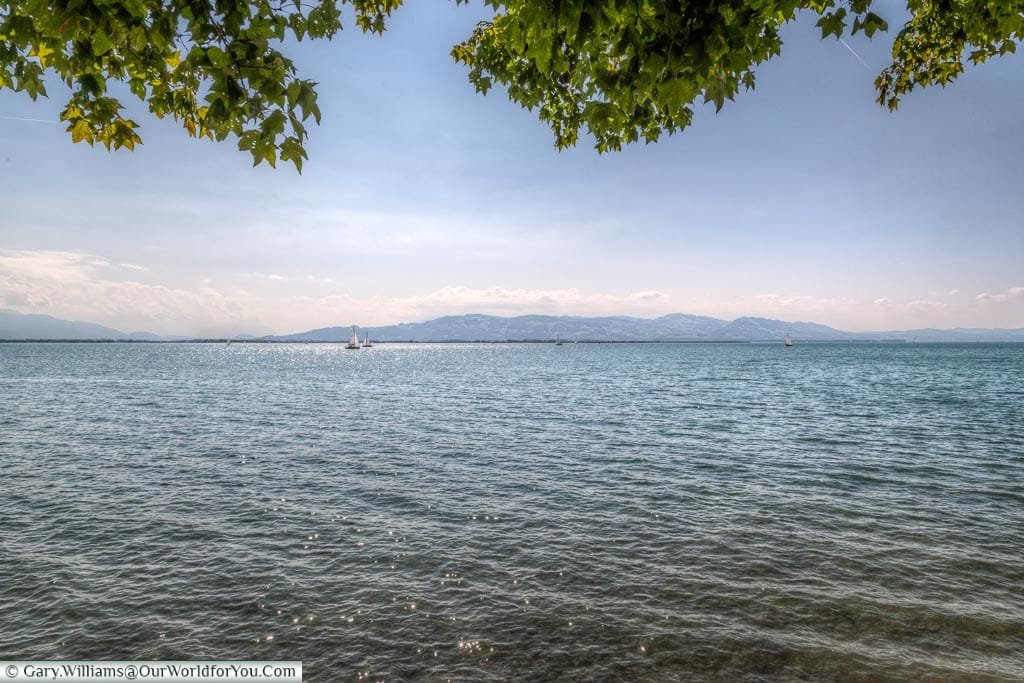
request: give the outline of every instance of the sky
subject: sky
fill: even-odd
[[[804,15],[784,29],[782,55],[757,68],[758,86],[722,108],[699,107],[691,128],[659,142],[599,156],[586,138],[574,150],[556,151],[550,130],[498,90],[479,96],[447,53],[487,12],[481,7],[412,0],[395,15],[384,37],[366,36],[350,27],[330,42],[304,42],[289,48],[303,76],[318,81],[323,124],[312,128],[303,175],[286,166],[256,166],[231,143],[190,140],[173,121],[152,118],[139,101],[123,100],[146,143],[131,153],[73,144],[57,119],[66,91],[58,82],[49,86],[51,99],[32,102],[22,94],[0,91],[0,309],[94,322],[129,331],[198,335],[285,333],[335,325],[382,325],[463,313],[657,316],[678,311],[730,319],[746,315],[818,322],[851,331],[946,327],[1024,327],[1024,139],[1019,130],[1024,106],[1024,54],[1005,57],[967,71],[953,86],[913,92],[893,114],[874,103],[873,79],[888,62],[891,36],[821,40],[812,15]],[[896,4],[880,4],[895,33],[902,12]]]

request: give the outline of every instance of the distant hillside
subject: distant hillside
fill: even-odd
[[[676,314],[654,319],[647,319],[623,316],[595,317],[528,315],[507,318],[495,316],[473,314],[457,316],[449,316],[419,323],[405,323],[383,327],[357,328],[360,338],[368,332],[371,338],[380,341],[486,341],[491,342],[552,340],[557,335],[566,340],[593,341],[684,341],[707,340],[715,337],[715,332],[727,323],[713,318]],[[343,341],[349,339],[352,327],[330,327],[289,335],[265,337],[274,341]]]
[[[1024,342],[1024,328],[1011,329],[967,328],[956,328],[947,330],[937,329],[922,329],[879,333],[887,338],[904,340],[924,343],[935,342]]]
[[[30,314],[23,314],[11,311],[0,310],[0,339],[11,340],[41,339],[50,340],[114,340],[163,341],[181,339],[181,337],[166,337],[147,332],[134,332],[127,334],[116,329],[88,322],[63,320],[46,315]]]
[[[838,341],[857,340],[869,338],[861,334],[842,331],[819,324],[804,322],[790,322],[754,317],[743,317],[724,325],[713,334],[719,338],[725,340],[760,341],[783,339],[788,332],[796,340]]]
[[[653,319],[620,316],[600,317],[553,316],[528,315],[508,318],[482,315],[449,316],[420,323],[408,323],[383,327],[357,328],[361,338],[368,331],[372,339],[383,341],[510,341],[552,340],[557,335],[565,340],[626,342],[649,341],[758,341],[781,340],[788,331],[797,340],[847,340],[861,338],[857,334],[844,332],[812,323],[791,323],[761,318],[741,318],[731,322],[708,317],[672,314]],[[266,338],[275,341],[344,341],[350,337],[351,327],[331,327],[290,335]]]
[[[594,317],[531,315],[508,317],[473,314],[443,317],[423,322],[356,329],[361,339],[368,333],[373,340],[385,342],[460,342],[549,341],[558,336],[565,341],[654,342],[723,341],[746,342],[781,341],[788,332],[795,341],[870,341],[899,340],[912,342],[1024,342],[1024,328],[1012,329],[957,328],[948,330],[928,329],[863,333],[846,332],[816,323],[785,321],[756,317],[743,317],[732,321],[678,313],[651,319],[623,316]],[[157,335],[147,332],[124,333],[113,328],[86,322],[62,320],[49,316],[0,311],[0,340],[44,339],[49,340],[74,339],[128,341],[186,341],[193,337]],[[288,342],[345,342],[351,334],[350,325],[316,329],[289,335],[259,337],[235,335],[236,340]]]
[[[797,341],[871,341],[894,340],[929,342],[1024,342],[1024,329],[970,329],[887,331],[867,333],[849,332],[810,322],[786,321],[755,317],[743,317],[732,321],[682,314],[673,314],[651,319],[622,316],[594,317],[530,315],[510,317],[469,314],[443,317],[423,322],[377,327],[356,327],[360,340],[369,332],[371,339],[384,342],[505,341],[549,341],[558,336],[567,341],[600,341],[623,342],[656,341],[734,341],[741,342],[780,341],[788,333]],[[263,337],[268,341],[347,341],[351,333],[350,325],[317,329],[289,335]]]
[[[116,329],[88,322],[62,320],[46,315],[22,314],[9,311],[0,311],[0,339],[104,339],[121,340],[128,339],[128,335]]]

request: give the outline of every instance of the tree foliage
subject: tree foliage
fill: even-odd
[[[313,82],[298,77],[294,63],[278,49],[286,38],[332,38],[341,28],[341,10],[335,0],[259,0],[250,3],[221,0],[3,0],[0,4],[0,87],[26,92],[32,99],[45,94],[44,73],[53,72],[72,89],[62,115],[74,142],[102,143],[108,148],[132,148],[141,141],[136,131],[138,124],[123,116],[121,102],[109,93],[111,85],[120,81],[158,117],[173,116],[191,136],[221,140],[234,135],[240,149],[250,152],[256,162],[290,161],[301,171],[307,118],[321,119]],[[401,0],[345,0],[354,7],[356,23],[365,31],[383,33],[386,19]]]
[[[871,9],[871,0],[719,0],[715,2],[632,0],[540,2],[516,0],[490,3],[497,10],[494,20],[480,24],[467,40],[453,49],[453,56],[470,68],[470,80],[484,93],[496,82],[506,86],[511,99],[534,110],[552,127],[559,147],[574,145],[582,128],[594,136],[598,151],[619,150],[624,143],[656,140],[664,133],[677,132],[691,123],[694,103],[711,102],[718,110],[741,89],[755,87],[755,67],[781,52],[780,28],[802,10],[816,12],[823,37],[886,31],[889,24]],[[894,40],[892,64],[877,77],[878,102],[895,110],[902,96],[919,85],[946,84],[962,72],[965,53],[975,62],[1012,51],[1024,32],[1024,0],[908,0],[909,20]]]
[[[44,75],[55,73],[72,91],[62,115],[73,141],[130,149],[141,142],[135,122],[123,115],[123,105],[110,91],[121,83],[158,117],[173,116],[190,136],[223,140],[230,136],[258,162],[290,161],[301,171],[307,119],[321,120],[314,83],[299,77],[294,63],[280,50],[287,39],[329,39],[342,29],[342,10],[349,5],[355,24],[365,32],[380,33],[402,0],[265,0],[0,0],[0,88],[24,92],[34,99],[45,94]],[[887,22],[872,10],[871,0],[600,0],[486,0],[495,14],[452,50],[452,57],[468,67],[470,81],[484,94],[498,83],[506,88],[510,99],[536,112],[553,130],[558,147],[574,146],[582,130],[592,135],[599,151],[618,150],[625,143],[654,140],[688,126],[696,104],[709,102],[719,109],[741,89],[755,87],[755,67],[781,52],[780,28],[803,10],[816,13],[823,37],[888,30]],[[902,96],[919,86],[948,84],[963,71],[965,60],[977,63],[1015,50],[1024,32],[1024,0],[907,0],[909,19],[893,40],[893,63],[877,77],[878,102],[895,110]]]

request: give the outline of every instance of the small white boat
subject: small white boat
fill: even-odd
[[[365,348],[372,348],[373,345],[369,337],[368,332],[366,332],[364,337],[364,341],[362,343],[362,347]]]
[[[554,342],[556,346],[559,346],[563,344],[560,339],[559,335],[557,333],[556,335],[555,342]]]
[[[793,343],[791,335],[787,332],[784,339],[784,345],[787,347],[792,347]]]
[[[361,348],[357,334],[355,326],[353,324],[352,329],[352,333],[349,342],[345,347],[345,349],[353,350],[357,350]]]

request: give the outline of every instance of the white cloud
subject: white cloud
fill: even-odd
[[[532,313],[558,315],[633,315],[649,317],[675,312],[704,314],[722,318],[760,316],[791,320],[808,320],[851,330],[968,326],[1012,327],[1024,324],[1024,287],[952,299],[945,297],[899,299],[891,296],[857,298],[768,293],[727,297],[645,289],[630,292],[600,292],[577,288],[538,288],[443,286],[424,293],[395,293],[389,296],[360,294],[345,290],[329,277],[291,273],[218,272],[207,279],[198,274],[177,275],[134,268],[88,253],[68,251],[0,251],[0,308],[96,322],[127,331],[145,330],[166,334],[205,335],[276,332],[285,333],[333,325],[380,325],[424,320],[440,316],[477,313],[511,316]]]
[[[1020,299],[1024,299],[1024,287],[1012,287],[1002,292],[994,293],[990,293],[984,292],[979,294],[974,298],[981,303],[997,303],[1013,301]]]
[[[649,291],[623,294],[589,293],[573,288],[556,290],[488,288],[482,289],[459,286],[447,286],[422,295],[358,297],[343,293],[317,297],[290,297],[286,299],[249,300],[248,305],[267,319],[275,320],[274,327],[284,332],[340,324],[380,325],[425,320],[442,316],[474,313],[509,316],[527,314],[570,315],[659,315],[674,311],[670,298],[661,292]]]
[[[216,334],[255,324],[255,320],[234,301],[210,286],[186,289],[122,279],[120,266],[93,254],[63,251],[0,251],[0,304],[21,312],[44,313],[60,317],[92,321],[131,331],[143,329],[160,333]]]
[[[669,305],[668,298],[663,293],[655,291],[644,291],[620,295],[601,293],[585,293],[575,288],[555,290],[517,289],[492,288],[488,289],[476,289],[460,286],[440,288],[426,295],[389,299],[390,306],[400,310],[404,309],[420,318],[450,314],[473,312],[499,314],[512,314],[535,313],[592,315],[632,313],[638,313],[648,309],[663,309]]]
[[[228,276],[200,279],[194,286],[149,284],[126,279],[118,265],[93,254],[57,251],[0,251],[0,305],[16,310],[98,322],[131,332],[142,329],[167,334],[216,334],[269,331],[290,332],[317,327],[356,322],[367,325],[380,325],[467,313],[510,315],[529,313],[593,315],[629,314],[656,315],[673,311],[670,298],[662,292],[650,290],[621,294],[583,292],[577,289],[475,288],[449,285],[421,295],[357,297],[341,291],[315,297],[302,289],[278,295],[274,289],[259,292],[240,286]],[[255,277],[278,282],[307,280],[270,273],[250,273],[239,278]],[[308,285],[317,289],[332,283],[331,278],[313,278]]]
[[[853,299],[838,297],[822,297],[807,295],[782,295],[771,293],[748,296],[740,296],[734,304],[726,304],[730,308],[747,311],[737,314],[742,315],[787,315],[800,314],[804,315],[841,310],[851,305],[860,303]]]
[[[735,300],[712,304],[700,311],[696,306],[687,307],[686,312],[704,312],[721,317],[736,316],[758,316],[789,320],[811,321],[851,331],[887,330],[931,326],[955,327],[970,311],[959,310],[946,303],[922,298],[903,300],[890,296],[856,298],[839,296],[827,297],[799,294],[764,293],[755,295],[738,296]]]

